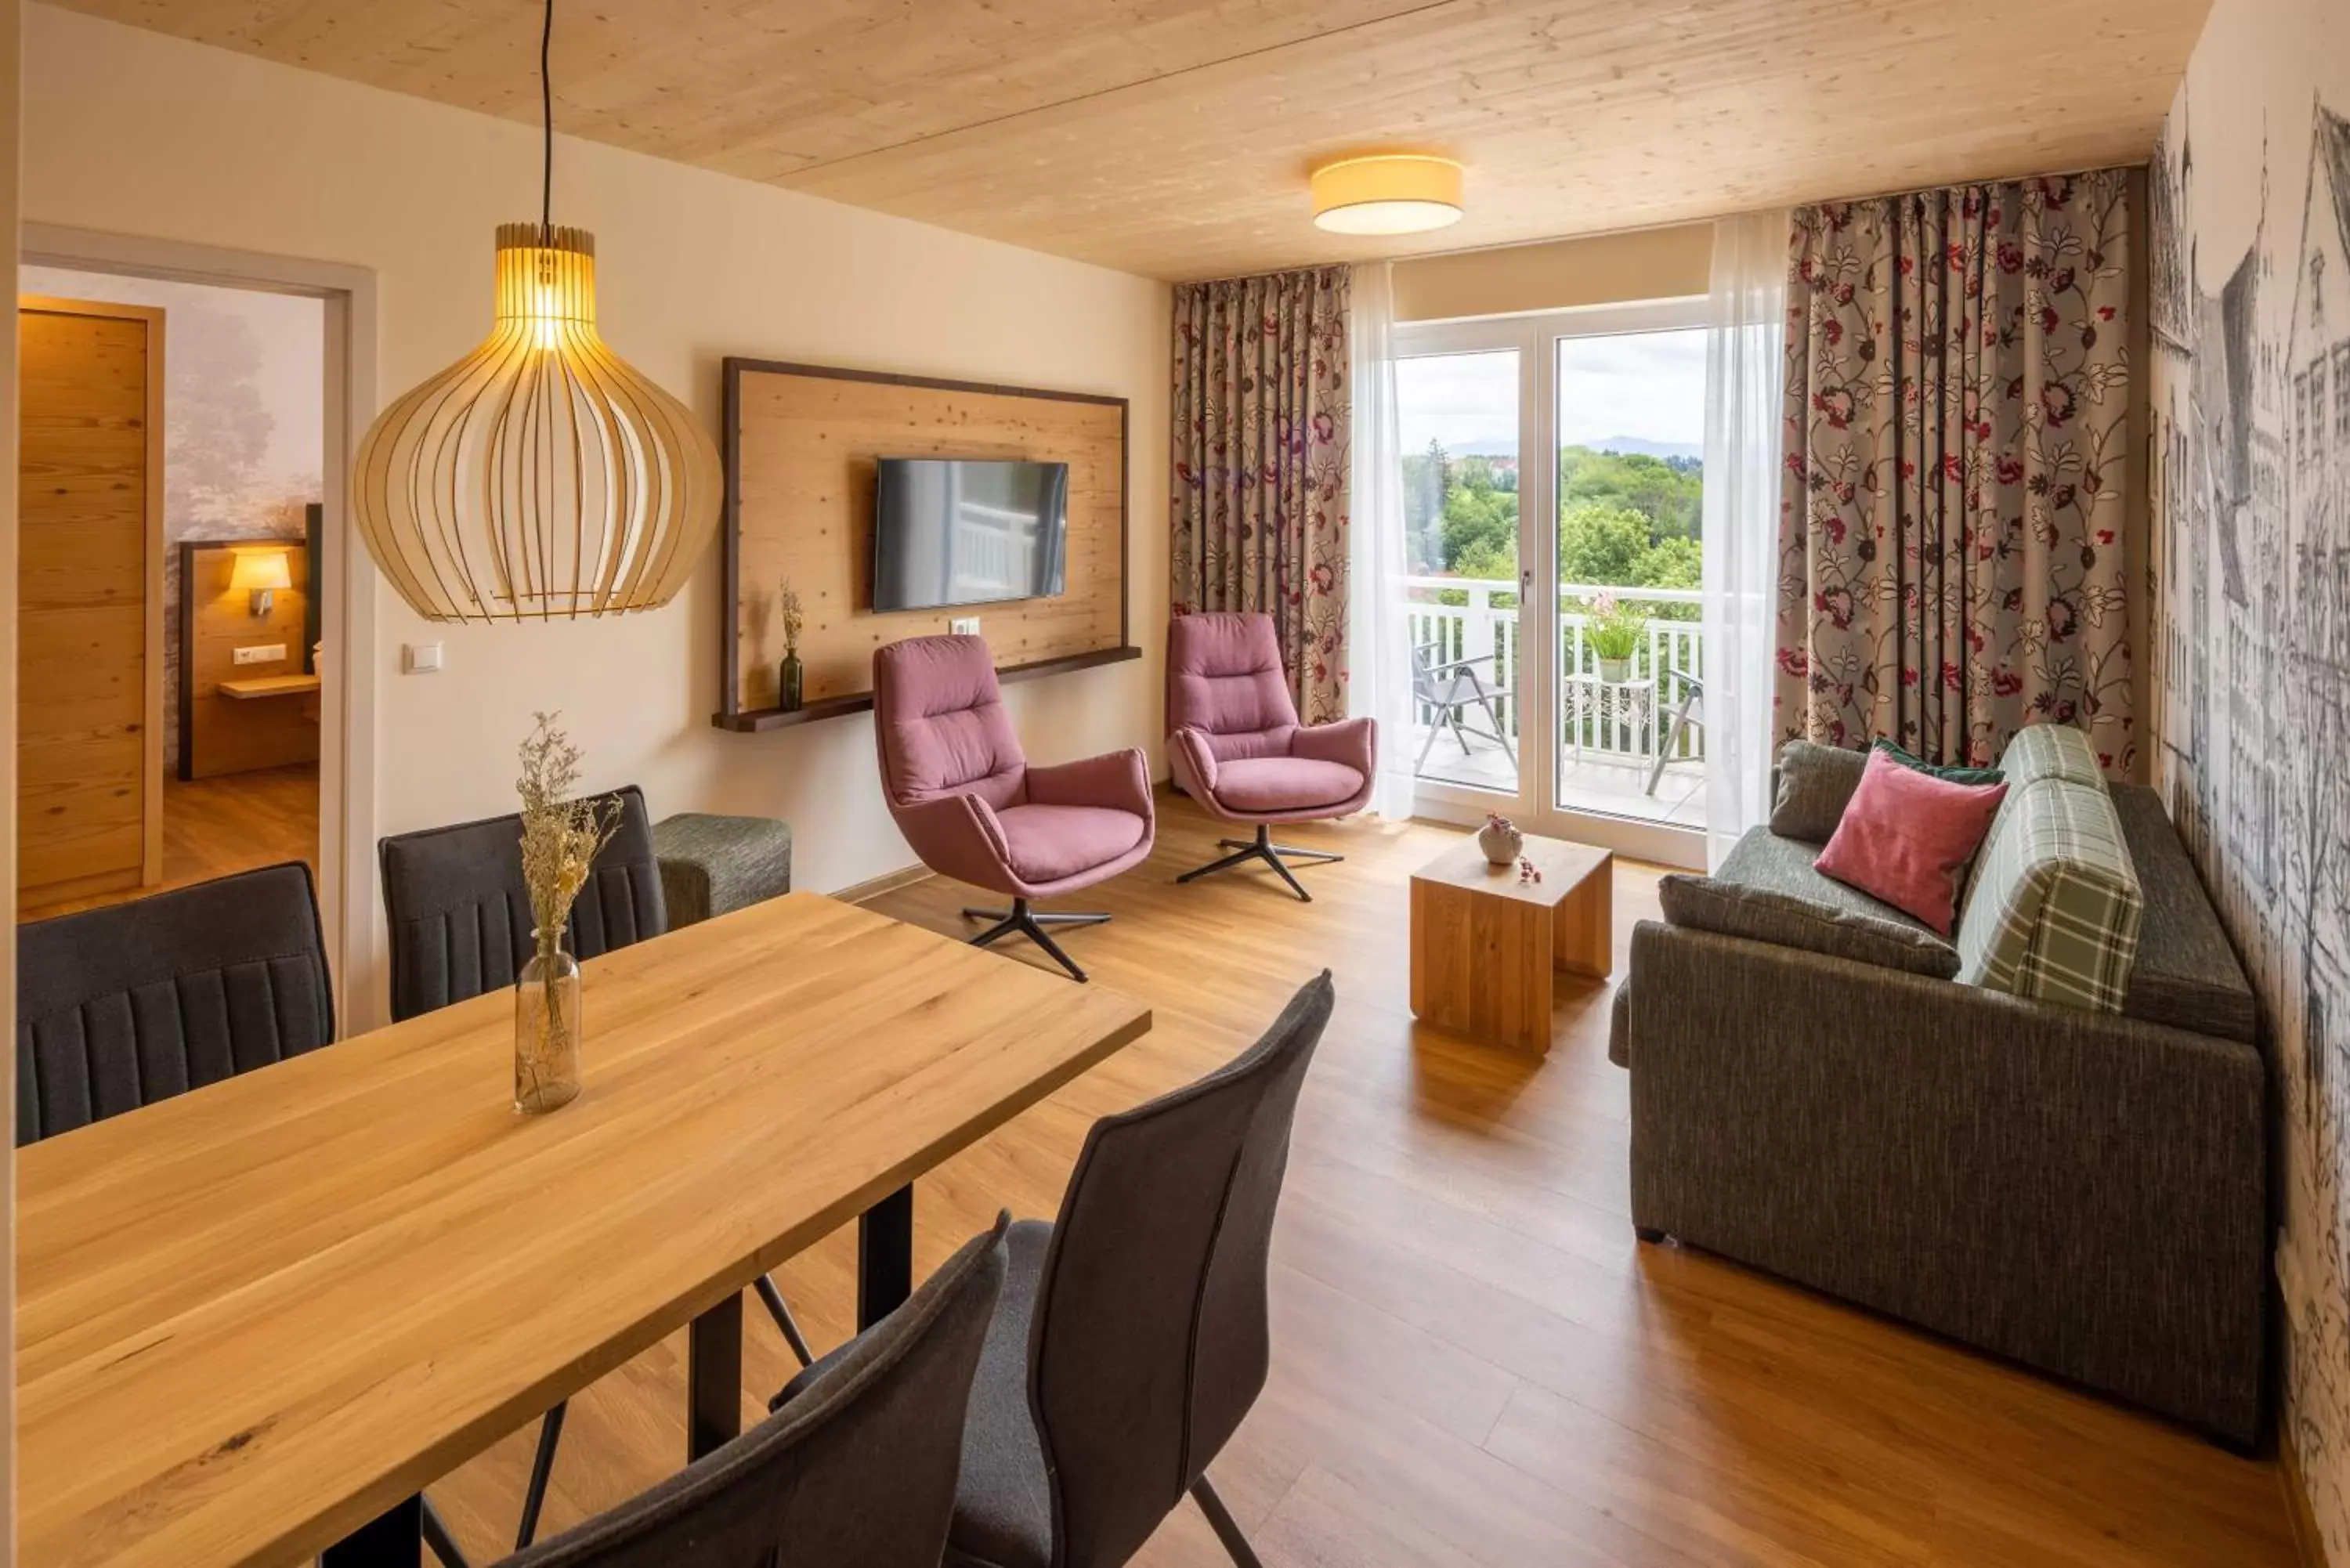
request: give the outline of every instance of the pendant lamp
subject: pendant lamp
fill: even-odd
[[[676,595],[709,543],[718,520],[722,478],[716,447],[688,408],[611,352],[597,332],[594,240],[586,231],[551,224],[552,99],[547,71],[554,0],[547,0],[541,47],[544,146],[542,220],[496,229],[494,319],[490,337],[468,355],[390,403],[366,433],[354,463],[353,511],[371,556],[406,602],[429,621],[506,621],[594,616],[661,607]]]

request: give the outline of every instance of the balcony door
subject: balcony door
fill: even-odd
[[[1466,824],[1502,812],[1531,830],[1674,864],[1702,865],[1705,808],[1700,571],[1705,367],[1700,301],[1398,327],[1397,388],[1409,563],[1404,617],[1415,674],[1409,747],[1420,814]]]

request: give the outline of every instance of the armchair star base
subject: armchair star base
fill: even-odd
[[[1269,825],[1258,824],[1254,840],[1221,839],[1220,846],[1235,852],[1177,877],[1178,883],[1185,883],[1258,860],[1271,867],[1301,901],[1312,901],[1311,896],[1290,870],[1287,861],[1314,865],[1344,861],[1345,856],[1272,843]]]
[[[1003,937],[1015,933],[1025,935],[1080,983],[1088,983],[1088,976],[1052,939],[1045,928],[1053,926],[1089,926],[1106,923],[1113,918],[1109,913],[1033,912],[1028,898],[1016,897],[1011,909],[964,908],[961,912],[963,918],[995,921],[989,929],[970,939],[970,945],[987,947]]]

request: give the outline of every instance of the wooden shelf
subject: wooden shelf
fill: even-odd
[[[774,708],[712,714],[713,726],[734,732],[761,732],[873,709],[873,695],[868,691],[816,700],[793,711]],[[998,668],[998,681],[1016,681],[1140,659],[1141,648],[1124,646],[1021,665]]]
[[[321,679],[316,674],[290,674],[221,681],[216,688],[222,696],[237,700],[255,700],[291,694],[315,692],[320,690]]]

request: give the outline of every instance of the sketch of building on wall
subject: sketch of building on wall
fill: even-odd
[[[2158,780],[2260,995],[2282,1102],[2289,1251],[2278,1260],[2293,1329],[2289,1368],[2303,1472],[2330,1493],[2319,1511],[2337,1520],[2350,1511],[2339,1478],[2350,1466],[2350,121],[2320,101],[2302,128],[2268,127],[2256,232],[2242,253],[2214,256],[2192,222],[2196,171],[2183,99],[2149,173],[2155,422],[2150,470],[2162,524],[2158,635],[2165,677]]]
[[[2350,970],[2345,970],[2345,930],[2350,911],[2350,784],[2341,777],[2341,758],[2350,751],[2350,122],[2320,105],[2314,117],[2305,222],[2298,254],[2290,258],[2295,296],[2284,348],[2290,405],[2282,416],[2301,602],[2292,641],[2305,688],[2306,750],[2322,763],[2307,766],[2296,830],[2303,863],[2292,914],[2301,946],[2302,1009],[2299,1072],[2286,1091],[2303,1145],[2314,1233],[2329,1244],[2304,1251],[2298,1266],[2314,1272],[2316,1310],[2300,1335],[2293,1376],[2300,1381],[2332,1378],[2336,1407],[2350,1391],[2350,1338],[2343,1316],[2350,1307],[2350,1217],[2343,1191],[2350,1146]]]

